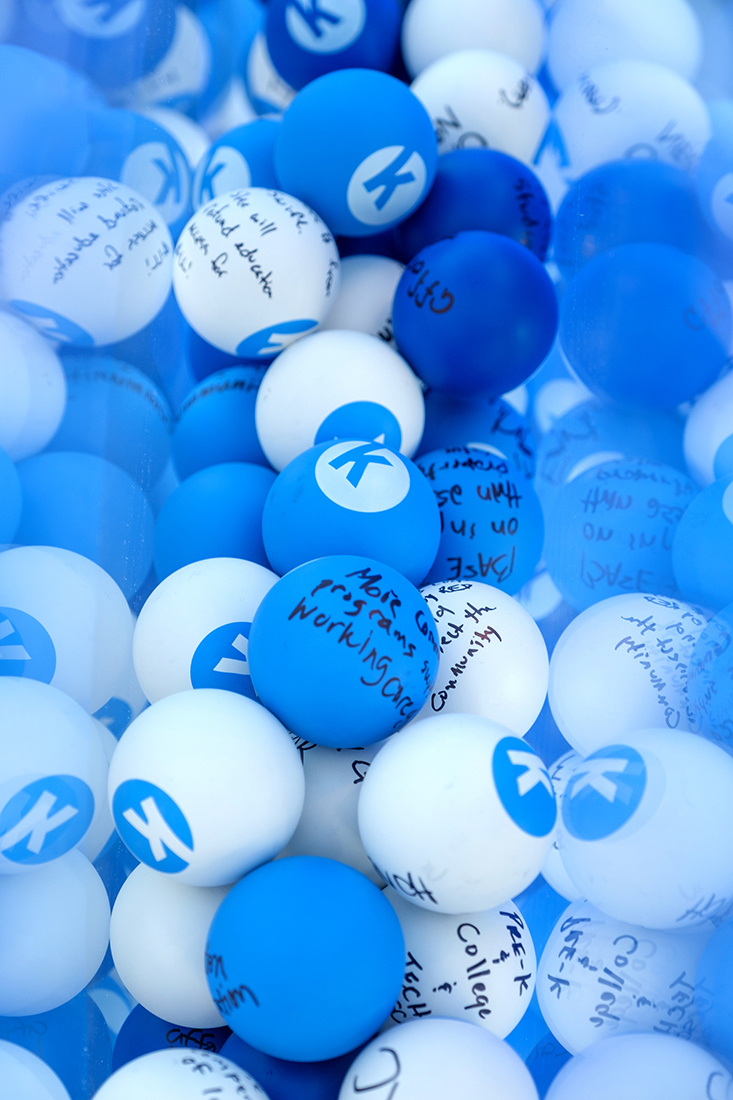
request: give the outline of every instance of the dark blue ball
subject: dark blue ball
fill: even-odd
[[[483,230],[507,236],[530,250],[543,262],[546,257],[552,230],[552,215],[544,188],[532,170],[511,156],[495,150],[470,148],[453,150],[440,157],[434,184],[428,196],[418,210],[396,228],[395,233],[402,259],[408,263],[423,247],[464,230]]]
[[[237,1035],[232,1035],[227,1041],[221,1052],[223,1057],[230,1059],[247,1072],[262,1086],[270,1100],[337,1100],[345,1076],[359,1049],[326,1061],[312,1062],[287,1061],[264,1053],[251,1046]]]
[[[241,462],[269,466],[260,445],[255,426],[255,404],[259,387],[265,372],[265,367],[242,365],[223,370],[208,376],[191,391],[180,408],[171,440],[172,457],[179,477],[184,479],[201,469],[222,463]]]
[[[475,398],[459,397],[432,389],[425,394],[425,425],[421,442],[417,452],[418,456],[443,448],[469,446],[482,448],[508,460],[531,481],[535,474],[537,444],[528,421],[508,402],[500,398]]]
[[[541,263],[528,249],[500,234],[469,230],[423,248],[406,269],[396,289],[393,305],[394,333],[399,349],[427,386],[457,395],[499,396],[518,386],[538,367],[551,349],[557,326],[558,309],[554,285]]]
[[[137,1005],[128,1016],[120,1029],[114,1044],[111,1071],[114,1072],[126,1063],[153,1051],[174,1048],[220,1052],[233,1033],[228,1027],[198,1028],[182,1027],[161,1019],[148,1011],[141,1005]]]

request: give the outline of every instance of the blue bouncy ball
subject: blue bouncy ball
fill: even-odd
[[[201,381],[213,374],[236,366],[245,365],[245,361],[238,358],[211,345],[201,337],[186,323],[185,345],[186,349],[186,361],[191,373],[193,382]]]
[[[86,110],[99,98],[86,78],[60,62],[16,45],[0,44],[0,95],[3,105],[0,121],[0,193],[27,177],[51,175],[69,176],[81,173],[88,152],[89,130]]]
[[[436,494],[441,514],[441,537],[439,551],[425,582],[477,579],[513,595],[531,578],[542,553],[544,524],[541,506],[534,489],[519,470],[506,460],[474,447],[453,447],[426,453],[416,460]]]
[[[89,155],[82,174],[121,181],[150,201],[171,231],[174,242],[191,214],[191,174],[184,151],[169,131],[145,116],[127,110],[105,108],[89,111],[90,140]]]
[[[573,183],[561,203],[555,220],[553,257],[564,276],[570,278],[593,258],[619,245],[647,242],[674,246],[689,254],[699,254],[706,232],[695,190],[695,183],[690,174],[661,161],[628,159],[606,163],[586,173]]]
[[[256,433],[254,412],[257,394],[266,367],[242,365],[230,368],[209,376],[192,390],[180,408],[172,435],[172,457],[178,475],[182,480],[206,467],[224,463],[253,463],[257,465],[268,466]]]
[[[15,465],[4,450],[0,447],[0,544],[13,543],[21,517],[22,499],[20,480]]]
[[[282,190],[299,198],[317,211],[335,235],[366,236],[392,227],[412,213],[428,194],[437,168],[437,143],[430,117],[420,102],[404,84],[384,73],[362,69],[348,69],[321,76],[301,90],[285,112],[275,141],[275,168]]]
[[[319,77],[337,70],[356,69],[390,71],[398,49],[402,10],[399,0],[343,0],[329,7],[305,4],[291,0],[271,0],[266,9],[265,34],[268,52],[276,71],[296,91]]]
[[[733,601],[733,477],[729,475],[716,481],[699,492],[681,520],[674,539],[673,556],[674,574],[683,600],[717,611]]]
[[[733,101],[722,101],[715,104],[711,114],[713,125],[713,134],[699,161],[695,181],[702,212],[713,228],[724,235],[729,240],[733,240],[733,207],[730,202],[733,191]]]
[[[430,389],[425,395],[425,426],[418,455],[445,448],[467,446],[482,449],[507,460],[530,480],[535,476],[537,446],[532,430],[527,421],[513,406],[501,398],[472,398],[460,397]]]
[[[21,519],[16,538],[21,544],[58,547],[79,553],[100,565],[117,583],[129,600],[145,580],[152,560],[154,519],[151,507],[143,491],[125,470],[96,455],[73,452],[53,452],[36,455],[18,464],[23,502]]]
[[[704,263],[674,247],[660,244],[628,244],[609,249],[583,268],[570,283],[561,303],[559,337],[563,353],[581,381],[599,396],[646,407],[672,408],[707,389],[726,366],[732,325],[730,301],[720,280]]]
[[[212,56],[209,77],[204,87],[191,106],[189,113],[195,118],[200,118],[208,113],[225,90],[229,81],[241,71],[253,39],[261,28],[264,14],[262,6],[257,0],[203,0],[192,5],[210,43]]]
[[[222,1056],[234,1062],[259,1082],[270,1100],[292,1100],[296,1097],[300,1100],[338,1100],[339,1092],[345,1076],[359,1050],[344,1054],[336,1058],[315,1062],[301,1062],[284,1060],[262,1052],[244,1042],[239,1036],[232,1034],[222,1050]]]
[[[114,1072],[129,1061],[156,1050],[171,1048],[189,1049],[193,1052],[201,1050],[219,1053],[232,1034],[228,1027],[198,1028],[181,1027],[159,1018],[138,1004],[127,1017],[115,1039],[110,1072]]]
[[[341,236],[337,237],[337,245],[341,259],[351,256],[358,255],[374,255],[383,256],[400,261],[400,255],[395,238],[395,233],[394,229],[389,230],[366,237],[359,237]]]
[[[396,228],[395,233],[402,259],[407,262],[426,246],[464,230],[483,230],[507,236],[530,250],[541,262],[545,260],[552,231],[552,214],[543,186],[530,168],[507,154],[486,148],[455,149],[441,156],[433,186],[427,198],[418,210]]]
[[[702,952],[695,978],[695,1008],[706,1040],[713,1052],[729,1061],[733,1058],[733,920],[728,920],[715,931]]]
[[[82,992],[59,1008],[33,1016],[0,1017],[0,1039],[16,1044],[42,1059],[59,1077],[67,1089],[72,1100],[86,1100],[93,1095],[110,1073],[112,1046],[108,1027],[99,1008],[86,993]]]
[[[214,557],[240,557],[267,567],[261,530],[264,502],[276,475],[262,466],[240,462],[219,464],[198,471],[183,481],[166,500],[159,514],[155,527],[154,566],[159,581],[183,566],[199,560]]]
[[[695,644],[687,669],[687,697],[695,720],[697,731],[727,751],[733,754],[733,603],[719,611],[707,624]]]
[[[682,445],[684,422],[676,413],[659,409],[641,409],[610,403],[597,398],[582,402],[559,417],[541,438],[538,447],[536,489],[544,505],[550,508],[557,492],[572,479],[591,467],[612,459],[639,458],[649,459],[682,470],[686,469]]]
[[[123,362],[104,355],[83,357],[68,355],[62,359],[67,387],[67,401],[61,425],[47,446],[46,451],[74,451],[97,455],[126,471],[146,492],[160,478],[170,453],[171,412],[165,397],[151,379],[141,371]]]
[[[678,525],[699,490],[688,476],[669,466],[643,459],[619,459],[597,465],[569,481],[556,495],[546,514],[546,532],[544,556],[552,580],[570,605],[580,611],[603,599],[629,592],[652,592],[662,596],[678,596],[680,587],[673,571],[672,548]]]
[[[478,230],[466,231],[423,248],[406,268],[396,290],[393,305],[394,334],[401,353],[428,387],[459,395],[500,396],[519,385],[539,366],[552,347],[557,325],[557,301],[554,286],[542,264],[528,249],[502,235]]]
[[[220,195],[238,189],[252,186],[272,189],[278,186],[273,160],[274,143],[280,124],[276,119],[256,119],[223,134],[211,145],[196,167],[193,183],[193,205],[196,210]]]
[[[440,539],[440,514],[435,496],[421,471],[408,459],[380,443],[340,439],[321,443],[293,459],[277,477],[266,499],[263,515],[263,539],[267,557],[273,569],[281,575],[309,560],[335,554],[360,554],[381,559],[417,586],[425,578],[436,556]]]
[[[338,555],[317,559],[293,569],[270,589],[257,609],[250,629],[248,653],[252,683],[261,702],[297,737],[335,748],[366,746],[384,738],[401,728],[421,710],[437,674],[439,654],[434,621],[421,594],[409,581],[391,567],[364,556]]]
[[[255,870],[234,886],[222,903],[212,922],[206,948],[206,968],[211,994],[227,1024],[244,1041],[267,1054],[290,1061],[317,1062],[347,1054],[375,1034],[395,1004],[404,976],[404,941],[397,915],[377,887],[353,868],[326,858],[305,856],[274,861]],[[292,940],[294,919],[305,950],[283,952],[283,944]]]
[[[99,86],[106,89],[115,89],[128,84],[151,71],[168,50],[174,36],[175,0],[142,0],[134,4],[120,0],[96,0],[92,4],[77,0],[61,4],[48,0],[20,0],[13,36],[15,41],[48,56],[61,59],[85,73]]]
[[[176,408],[184,398],[194,382],[189,364],[188,341],[192,331],[183,316],[172,292],[160,312],[143,330],[123,341],[104,348],[106,354],[132,365],[144,372],[160,386],[172,407]]]

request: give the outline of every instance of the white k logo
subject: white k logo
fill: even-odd
[[[30,837],[27,846],[28,851],[37,856],[41,851],[47,834],[77,815],[78,810],[69,804],[52,815],[51,811],[57,796],[45,790],[30,811],[0,839],[0,851],[8,850],[27,837]]]
[[[617,758],[597,758],[599,759],[586,760],[582,767],[576,774],[570,798],[575,798],[578,794],[588,787],[592,788],[602,797],[610,803],[614,802],[621,785],[608,778],[606,773],[621,775],[626,771],[628,761]]]
[[[136,810],[132,808],[125,810],[122,815],[129,825],[142,835],[149,843],[153,859],[157,862],[161,862],[167,858],[166,848],[181,859],[187,862],[192,850],[174,833],[161,814],[153,797],[149,796],[141,801],[140,808],[145,817],[140,816]]]
[[[549,793],[554,796],[554,792],[550,778],[540,759],[532,752],[517,750],[507,750],[507,756],[512,765],[524,767],[526,770],[517,777],[517,787],[519,795],[523,796],[538,785],[544,786]]]

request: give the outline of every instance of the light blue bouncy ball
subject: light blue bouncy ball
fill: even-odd
[[[612,459],[642,458],[660,462],[678,469],[685,469],[682,441],[684,422],[675,412],[659,409],[643,409],[619,405],[595,398],[581,403],[557,419],[539,441],[535,487],[544,505],[550,509],[557,493],[569,481],[591,467]]]
[[[335,235],[368,236],[390,228],[413,212],[426,196],[434,179],[438,159],[437,142],[430,117],[421,103],[402,82],[384,73],[363,69],[348,69],[321,76],[301,90],[284,113],[275,144],[275,168],[281,189],[313,207]]]
[[[215,557],[240,557],[267,567],[261,532],[263,503],[276,475],[262,466],[241,462],[230,462],[208,467],[198,471],[183,481],[165,501],[158,517],[155,528],[154,565],[159,582],[182,566],[204,559]]]
[[[520,384],[540,365],[552,347],[557,325],[557,301],[554,286],[542,263],[526,248],[503,235],[472,229],[423,248],[406,268],[395,291],[392,313],[395,337],[400,351],[427,386],[457,395],[499,396]]]
[[[219,1052],[232,1034],[228,1027],[198,1028],[183,1027],[161,1019],[138,1004],[128,1016],[120,1029],[114,1044],[112,1056],[111,1073],[115,1071],[128,1062],[152,1051],[172,1048],[189,1050],[193,1053],[200,1051]]]
[[[273,162],[274,144],[280,122],[275,119],[256,119],[222,134],[209,148],[199,162],[194,173],[193,186],[193,205],[196,210],[220,195],[240,188],[257,187],[276,189],[278,185]]]
[[[729,240],[733,240],[733,206],[731,199],[733,192],[733,100],[714,103],[710,118],[713,124],[713,135],[699,161],[695,182],[702,211],[709,223]]]
[[[513,596],[532,576],[542,553],[544,524],[541,506],[534,489],[522,473],[506,460],[476,447],[451,447],[424,454],[416,460],[436,495],[441,513],[441,538],[438,552],[425,583],[441,581],[478,580],[502,589]]]
[[[83,174],[121,181],[150,201],[171,231],[174,242],[191,214],[191,173],[184,151],[171,133],[153,121],[133,111],[101,108],[89,112],[90,140],[89,156],[84,166]]]
[[[255,422],[255,404],[258,390],[266,368],[243,365],[227,369],[208,376],[191,391],[182,404],[173,430],[172,443],[172,456],[178,476],[183,480],[203,468],[223,463],[237,462],[268,466],[256,433]]]
[[[618,245],[647,242],[674,246],[689,254],[700,254],[706,232],[695,190],[695,183],[690,174],[661,161],[627,159],[603,164],[580,177],[572,185],[561,203],[555,220],[553,238],[553,258],[566,278],[570,278],[595,257]]]
[[[234,1062],[252,1076],[266,1092],[269,1100],[292,1100],[296,1097],[300,1100],[338,1100],[339,1092],[347,1071],[358,1053],[359,1049],[325,1061],[305,1062],[284,1060],[259,1051],[233,1033],[222,1049],[222,1056]]]
[[[687,696],[699,732],[727,751],[733,754],[733,603],[723,608],[709,621],[696,642],[687,669]]]
[[[17,1044],[39,1057],[57,1074],[67,1089],[72,1100],[88,1100],[109,1076],[112,1047],[108,1026],[99,1008],[85,991],[56,1009],[33,1016],[0,1017],[0,1039]]]
[[[0,544],[13,543],[21,517],[22,499],[20,481],[15,465],[4,450],[0,447]]]
[[[175,0],[93,0],[92,4],[84,0],[65,0],[64,4],[49,0],[20,0],[14,32],[15,41],[48,56],[61,59],[85,73],[99,86],[106,89],[120,88],[152,71],[168,50],[173,40],[175,23]]]
[[[334,748],[365,746],[385,738],[403,726],[421,710],[437,674],[439,654],[434,620],[420,592],[395,569],[362,555],[333,555],[302,564],[281,578],[267,593],[256,612],[250,629],[248,652],[251,680],[259,699],[295,736]]]
[[[341,1056],[373,1037],[395,1004],[404,978],[404,940],[397,916],[379,888],[354,869],[329,859],[305,856],[273,861],[255,870],[235,885],[221,904],[212,922],[206,947],[206,969],[211,994],[226,1022],[239,1037],[262,1052],[290,1061],[316,1062]],[[307,949],[283,951],[295,931]]]
[[[708,389],[726,366],[732,325],[730,303],[721,281],[704,263],[674,247],[660,244],[628,244],[609,249],[584,267],[570,283],[561,302],[559,336],[561,347],[573,370],[594,393],[614,400],[648,407],[671,408]]]
[[[434,493],[420,470],[410,460],[382,444],[371,441],[340,439],[324,442],[304,452],[289,463],[277,477],[266,499],[263,515],[263,539],[268,561],[279,575],[307,561],[331,554],[361,554],[372,558],[377,556],[417,586],[425,578],[434,560],[440,540],[440,514]]]
[[[460,397],[431,389],[425,395],[425,426],[418,452],[418,456],[443,448],[467,446],[483,449],[498,457],[506,459],[530,480],[535,476],[537,446],[533,432],[527,420],[511,405],[501,398]]]
[[[360,68],[387,72],[391,70],[398,48],[402,10],[399,0],[343,0],[327,5],[300,0],[271,0],[266,9],[265,32],[268,52],[279,75],[293,88],[299,89],[319,77],[336,70]]]
[[[719,479],[699,492],[680,522],[674,539],[673,556],[674,573],[683,599],[717,611],[733,601],[733,475]]]
[[[62,360],[67,387],[67,402],[61,423],[46,451],[74,451],[95,454],[122,468],[146,491],[160,478],[170,454],[171,413],[165,396],[148,376],[133,366],[105,355],[85,356],[65,355]]]
[[[687,475],[668,466],[647,460],[622,458],[597,465],[569,481],[555,496],[546,516],[545,561],[552,580],[570,605],[580,611],[603,599],[629,592],[652,592],[662,596],[677,596],[681,593],[672,566],[672,548],[679,523],[699,490]]]
[[[24,505],[16,538],[21,544],[59,547],[79,553],[97,563],[111,575],[128,599],[135,594],[144,581],[152,562],[154,521],[151,507],[144,492],[125,470],[96,455],[77,452],[49,452],[30,457],[17,465]]]
[[[718,928],[706,945],[699,962],[695,979],[695,1006],[705,1038],[713,1052],[729,1061],[733,1060],[733,921],[728,920]]]
[[[434,183],[428,196],[418,210],[396,228],[395,233],[402,259],[408,263],[423,247],[464,230],[483,230],[507,236],[530,250],[541,262],[545,261],[552,231],[552,214],[543,186],[532,170],[516,159],[499,151],[482,148],[455,149],[440,157]]]

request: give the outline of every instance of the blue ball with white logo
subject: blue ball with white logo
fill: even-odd
[[[171,133],[155,122],[133,111],[109,108],[89,111],[90,145],[88,158],[82,174],[121,181],[149,200],[170,230],[174,242],[191,214],[191,173],[184,151]]]
[[[682,597],[689,602],[696,603],[716,611],[733,602],[733,499],[733,474],[719,479],[702,490],[689,505],[676,530],[672,552],[674,575]]]
[[[194,1052],[202,1050],[218,1053],[233,1034],[228,1027],[196,1028],[183,1027],[161,1019],[138,1004],[126,1018],[116,1038],[112,1055],[111,1073],[130,1061],[152,1051],[174,1048],[188,1049]]]
[[[514,595],[532,576],[542,554],[544,523],[540,502],[530,482],[511,462],[486,450],[472,446],[446,448],[424,454],[416,460],[436,495],[441,514],[441,535],[438,553],[427,577],[427,583],[476,579],[492,585]]]
[[[227,131],[215,140],[201,158],[194,172],[193,185],[193,204],[195,211],[220,195],[237,189],[250,187],[277,188],[278,184],[274,168],[274,145],[279,126],[277,118],[257,119]]]
[[[266,8],[265,32],[268,51],[277,72],[293,88],[300,89],[318,77],[337,70],[360,68],[387,72],[391,69],[398,47],[402,10],[398,0],[337,0],[324,4],[317,0],[272,0]]]
[[[423,247],[464,230],[484,230],[504,235],[527,247],[541,261],[545,261],[552,233],[552,214],[544,188],[532,170],[520,161],[500,151],[484,148],[462,148],[453,150],[440,156],[434,183],[429,195],[416,212],[398,226],[395,232],[402,258],[408,263]]]
[[[421,471],[408,459],[380,443],[341,439],[324,442],[299,455],[279,474],[268,495],[263,514],[263,539],[268,559],[276,572],[282,575],[299,564],[330,554],[362,554],[382,560],[418,586],[430,569],[440,542],[440,513],[435,495]]]
[[[183,481],[166,500],[156,521],[154,543],[154,566],[159,581],[185,565],[204,559],[218,557],[242,558],[267,566],[267,561],[262,540],[262,514],[265,500],[276,475],[262,466],[241,462],[226,462],[199,470]]]
[[[255,429],[255,401],[266,367],[242,365],[231,367],[208,376],[188,394],[179,410],[172,438],[172,458],[179,477],[184,479],[201,469],[222,463],[237,462],[268,466]]]
[[[543,265],[529,249],[501,234],[480,230],[467,230],[423,248],[405,269],[394,296],[393,315],[394,335],[401,352],[428,387],[464,396],[496,397],[518,386],[542,363],[552,347],[557,327],[558,308],[555,288]]]
[[[396,225],[416,209],[429,192],[437,168],[437,143],[430,116],[417,98],[401,81],[384,73],[362,69],[346,69],[319,77],[299,92],[283,116],[275,144],[275,168],[282,189],[308,203],[321,216],[335,235],[370,236]]]
[[[707,624],[697,640],[687,667],[687,696],[699,733],[733,754],[733,604],[729,604],[718,612]]]
[[[507,459],[531,481],[535,474],[537,444],[529,421],[503,398],[466,398],[431,389],[425,395],[425,426],[418,452],[418,457],[442,448],[468,446],[486,450],[490,454]]]
[[[252,683],[261,702],[297,737],[335,748],[366,746],[387,737],[410,721],[421,710],[437,675],[439,656],[436,627],[427,603],[414,585],[390,566],[361,555],[331,555],[302,564],[281,578],[265,595],[254,616],[250,630],[248,653]]]
[[[220,906],[211,925],[206,948],[206,969],[211,995],[228,1026],[246,1042],[267,1054],[290,1061],[317,1062],[342,1056],[370,1038],[385,1020],[399,994],[404,974],[404,941],[398,918],[379,888],[358,872],[342,863],[320,857],[304,856],[277,860],[255,870],[234,886]],[[293,920],[305,950],[282,951],[294,934]]]

